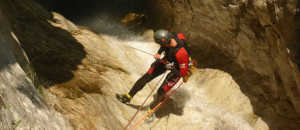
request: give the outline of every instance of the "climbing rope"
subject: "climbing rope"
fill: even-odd
[[[125,45],[126,47],[131,48],[138,51],[142,52],[149,55],[154,56],[154,54],[148,52],[141,49],[137,48],[127,45]]]
[[[143,107],[146,102],[150,97],[153,93],[156,88],[156,87],[151,87],[152,89],[150,93],[146,98],[142,104],[141,104],[136,112],[131,118],[127,124],[124,128],[124,130],[128,130],[127,129],[131,123],[140,111],[142,107]],[[144,53],[149,55],[154,56],[153,54],[143,50],[127,45],[125,46],[128,47]],[[159,82],[155,85],[158,86],[161,81],[162,81],[166,74],[166,72],[165,72],[161,79],[160,78]],[[166,61],[165,61],[161,59],[159,61],[165,64],[166,64]]]
[[[153,93],[156,88],[157,87],[151,87],[151,89],[152,89],[150,93],[144,101],[139,107],[137,111],[136,112],[129,121],[127,125],[125,126],[124,130],[128,130],[127,129],[133,120],[137,115],[146,102]],[[163,80],[166,75],[166,71],[160,80],[159,80],[155,86],[158,86],[161,81]]]
[[[163,101],[162,101],[158,104],[150,111],[145,114],[139,121],[138,119],[138,122],[134,124],[134,126],[129,130],[134,130],[144,119],[145,121],[145,117],[146,118],[153,113],[162,105],[173,95],[177,92],[178,89],[182,86],[183,82],[181,82],[181,84],[174,90],[168,95],[167,94],[167,98],[166,96]]]

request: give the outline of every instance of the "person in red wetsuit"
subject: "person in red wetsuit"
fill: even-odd
[[[149,70],[140,78],[136,82],[129,92],[129,93],[121,95],[122,94],[116,94],[117,98],[123,103],[129,103],[133,96],[139,91],[149,82],[155,78],[162,74],[168,70],[171,70],[166,77],[158,90],[157,95],[153,103],[151,103],[150,108],[152,109],[158,102],[162,100],[165,95],[180,79],[182,77],[184,82],[186,82],[188,78],[189,68],[189,61],[190,57],[189,52],[183,40],[185,39],[180,39],[180,35],[171,33],[165,30],[160,29],[154,33],[154,39],[156,43],[160,44],[161,48],[158,51],[154,56],[156,60],[151,66]],[[165,53],[162,59],[160,54],[163,52]]]

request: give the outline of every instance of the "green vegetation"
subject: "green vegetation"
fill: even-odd
[[[9,110],[13,107],[9,106],[5,106],[6,111],[7,110]]]
[[[22,121],[23,120],[18,120],[14,122],[13,123],[13,129],[16,130],[16,129],[20,124]]]
[[[26,73],[26,74],[31,80],[33,84],[37,90],[38,94],[42,97],[44,97],[44,88],[50,86],[51,84],[51,82],[42,78],[40,78],[32,67],[29,68],[31,69],[27,72]]]

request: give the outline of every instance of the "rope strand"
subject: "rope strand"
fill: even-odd
[[[135,124],[134,125],[130,130],[134,130],[144,119],[145,121],[145,118],[149,116],[149,115],[153,113],[163,104],[168,100],[170,96],[174,95],[178,89],[182,86],[183,82],[181,82],[181,84],[174,90],[166,97],[165,97],[163,101],[162,101],[158,104],[149,112],[146,113],[148,114],[146,114]]]
[[[133,120],[137,115],[146,102],[152,94],[156,88],[157,87],[152,87],[151,86],[152,90],[145,100],[144,101],[140,106],[136,112],[129,121],[127,125],[125,126],[124,130],[128,130],[127,129]],[[164,78],[166,74],[165,72],[164,74],[157,84],[155,85],[158,86],[159,84]]]

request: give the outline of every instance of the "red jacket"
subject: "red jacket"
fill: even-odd
[[[189,56],[187,50],[183,47],[181,47],[175,54],[175,56],[179,69],[181,77],[182,77],[186,76],[188,72]]]
[[[174,37],[178,45],[177,46],[173,48],[163,47],[160,48],[157,53],[162,54],[160,53],[164,52],[166,53],[165,58],[170,62],[175,62],[175,66],[180,72],[180,76],[184,77],[185,76],[186,76],[188,72],[189,56],[190,53],[185,43],[185,38],[183,34],[182,33],[173,34],[177,37]]]

